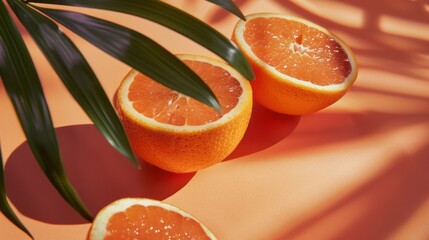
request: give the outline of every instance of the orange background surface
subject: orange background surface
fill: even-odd
[[[93,214],[110,202],[121,197],[145,197],[163,200],[189,212],[201,220],[221,239],[229,240],[248,239],[399,239],[415,240],[429,239],[429,8],[426,0],[390,0],[368,1],[355,0],[331,1],[305,0],[296,1],[276,0],[236,0],[244,15],[256,12],[280,12],[304,18],[326,27],[346,41],[355,52],[360,68],[358,79],[346,96],[332,106],[315,114],[298,117],[277,114],[255,105],[248,131],[238,148],[222,163],[193,174],[172,174],[146,164],[138,171],[108,144],[77,105],[27,34],[26,39],[40,76],[55,125],[66,170],[78,192]],[[6,186],[10,202],[20,218],[36,238],[42,240],[80,240],[85,238],[90,225],[70,208],[47,181],[30,152],[11,104],[2,85],[0,85],[0,136],[5,164]],[[213,54],[180,35],[155,24],[133,17],[101,11],[88,12],[123,24],[150,36],[175,53]],[[107,93],[111,98],[121,80],[130,68],[107,55],[65,29],[70,35],[94,69]],[[220,8],[201,0],[170,1],[169,2],[207,22],[228,37],[238,19]],[[0,214],[0,240],[29,239]]]

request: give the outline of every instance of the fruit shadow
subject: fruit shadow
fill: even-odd
[[[249,125],[241,141],[237,147],[224,161],[226,161],[234,159],[261,151],[274,145],[282,140],[292,133],[295,128],[297,127],[301,117],[299,116],[287,115],[274,112],[266,108],[255,102],[253,104],[252,113]]]
[[[251,118],[247,129],[242,139],[236,148],[224,161],[230,160],[261,151],[275,144],[283,139],[293,132],[293,131],[297,126],[300,120],[300,116],[288,115],[277,113],[267,109],[254,101],[253,104]],[[117,109],[117,90],[112,99],[113,104]]]
[[[143,197],[162,200],[170,196],[186,185],[195,173],[183,174],[178,174],[167,172],[144,162],[140,160],[141,169],[137,169],[129,160],[113,148],[93,125],[76,125],[58,128],[56,130],[64,167],[72,184],[92,214],[96,214],[104,206],[117,199],[127,197]],[[16,148],[7,161],[5,167],[5,178],[8,197],[18,211],[27,217],[54,224],[78,224],[87,222],[71,208],[50,183],[37,163],[26,141]]]

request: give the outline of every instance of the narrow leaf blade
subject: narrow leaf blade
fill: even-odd
[[[16,226],[24,232],[31,238],[34,239],[30,232],[24,225],[13,211],[8,201],[7,202],[6,191],[4,173],[3,162],[2,157],[1,146],[0,148],[0,211]]]
[[[79,0],[30,0],[30,2],[56,4],[86,7],[109,10],[126,13],[147,19],[165,26],[189,38],[203,46],[219,56],[227,62],[245,77],[250,80],[254,78],[254,74],[249,62],[235,44],[209,25],[185,12],[159,0],[147,0],[143,1],[127,0],[87,0],[83,1]],[[223,6],[230,8],[235,5],[229,1],[212,1]]]
[[[230,0],[207,0],[207,1],[215,4],[223,8],[232,13],[243,20],[245,20],[245,16],[243,14],[234,2]]]
[[[11,1],[11,7],[17,15],[20,20],[29,32],[58,74],[69,91],[109,142],[123,154],[128,157],[134,165],[139,166],[133,154],[124,130],[107,96],[94,73],[84,57],[73,43],[58,27],[55,23],[50,20],[20,1]]]
[[[152,40],[141,34],[135,31],[105,20],[93,17],[81,13],[36,7],[41,11],[85,39],[112,56],[127,64],[158,82],[171,89],[175,90],[200,101],[220,111],[220,106],[214,94],[201,78],[188,67],[182,61]]]
[[[0,74],[5,88],[11,100],[32,151],[41,168],[49,179],[66,201],[82,215],[86,219],[91,220],[92,218],[67,178],[62,165],[57,141],[49,111],[36,70],[26,46],[10,16],[4,4],[0,2]]]

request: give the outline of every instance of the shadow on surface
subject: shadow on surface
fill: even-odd
[[[253,105],[251,117],[248,127],[242,139],[236,148],[224,161],[230,160],[261,151],[277,143],[292,133],[295,128],[297,127],[300,120],[300,116],[296,116],[280,114],[267,109],[256,102],[253,102]],[[118,108],[116,104],[118,103],[117,98],[117,92],[115,92],[112,101],[114,104],[115,108]]]
[[[58,128],[56,131],[65,169],[72,183],[86,205],[94,215],[104,206],[117,199],[127,197],[143,197],[162,200],[173,194],[187,184],[194,174],[176,174],[165,171],[140,161],[141,170],[134,167],[128,159],[123,156],[110,145],[93,125],[78,125]],[[86,222],[62,198],[48,181],[31,153],[27,141],[14,151],[6,162],[5,173],[8,197],[16,208],[25,216],[45,222],[57,224],[77,224]]]
[[[300,120],[300,116],[295,116],[280,114],[269,110],[254,102],[251,118],[246,132],[242,140],[237,147],[225,160],[229,160],[237,158],[263,150],[279,142],[293,132],[293,131],[297,126]]]
[[[371,111],[373,112],[351,113],[345,113],[341,112],[335,113],[325,113],[321,112],[307,117],[300,122],[300,127],[294,134],[279,145],[278,152],[272,150],[270,154],[281,154],[290,153],[296,151],[302,151],[300,152],[310,151],[314,148],[319,148],[325,146],[334,146],[352,140],[364,139],[374,135],[388,133],[388,132],[411,124],[422,123],[428,120],[429,113],[404,114],[398,113],[387,113]]]
[[[429,179],[426,172],[429,167],[429,141],[413,152],[404,152],[400,155],[392,156],[388,167],[354,189],[350,189],[350,193],[328,207],[305,217],[305,219],[290,230],[282,233],[277,239],[313,239],[315,235],[320,239],[385,239],[400,228],[429,198]],[[298,5],[299,1],[290,1],[274,0],[289,11],[358,42],[354,48],[361,69],[372,69],[425,81],[429,80],[428,75],[423,72],[429,68],[429,62],[421,56],[429,53],[429,42],[427,37],[410,36],[405,34],[407,29],[398,32],[386,31],[384,24],[387,16],[396,20],[400,23],[408,23],[411,29],[414,23],[418,26],[429,24],[429,13],[425,8],[426,1],[418,0],[414,1],[396,0],[369,1],[349,0],[341,1],[341,4],[357,10],[349,14],[363,13],[363,21],[361,27],[350,27]],[[332,146],[354,139],[364,139],[369,136],[385,134],[396,129],[421,123],[427,123],[429,108],[423,107],[419,110],[402,109],[406,104],[417,103],[421,106],[428,101],[427,96],[410,91],[406,94],[398,87],[385,89],[359,86],[359,78],[349,94],[359,93],[362,97],[362,104],[374,104],[379,111],[362,111],[358,113],[341,114],[337,113],[319,113],[311,117],[310,121],[302,121],[299,130],[283,149],[302,151],[323,145]],[[381,102],[371,102],[364,96],[377,96]],[[372,82],[378,79],[365,79]],[[409,84],[418,84],[418,80]],[[397,102],[388,102],[389,99]],[[399,28],[393,25],[393,29]],[[392,107],[396,104],[396,109]]]
[[[188,183],[195,173],[177,174],[168,172],[141,161],[141,170],[136,168],[123,156],[110,145],[93,125],[79,125],[58,128],[56,131],[65,169],[73,185],[85,204],[94,215],[104,206],[117,199],[127,197],[143,197],[162,200],[174,194]],[[27,142],[24,142],[14,151],[6,162],[5,173],[8,197],[15,207],[25,216],[44,222],[56,224],[78,224],[86,222],[62,198],[43,173],[32,154]],[[236,149],[226,160],[229,160],[260,151],[273,145],[289,135],[296,127],[300,118],[296,116],[288,116],[275,113],[255,104],[247,132]]]
[[[310,239],[316,235],[321,239],[330,239],[334,240],[347,239],[353,240],[364,239],[386,239],[406,221],[429,198],[429,179],[426,172],[429,167],[429,141],[424,146],[415,152],[396,157],[396,159],[392,159],[393,164],[369,181],[354,189],[352,193],[318,213],[316,213],[277,239]],[[343,219],[347,212],[349,216],[356,216],[353,218]],[[330,233],[329,237],[323,235],[327,232]],[[356,209],[360,209],[358,213],[349,211],[356,211]],[[346,227],[343,227],[345,221],[347,222]],[[327,228],[331,229],[326,232]]]

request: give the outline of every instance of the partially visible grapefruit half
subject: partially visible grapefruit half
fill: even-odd
[[[124,198],[115,201],[104,207],[96,216],[92,224],[88,234],[87,240],[159,240],[163,239],[182,240],[215,240],[216,238],[211,231],[192,215],[176,207],[160,201],[144,198]]]

